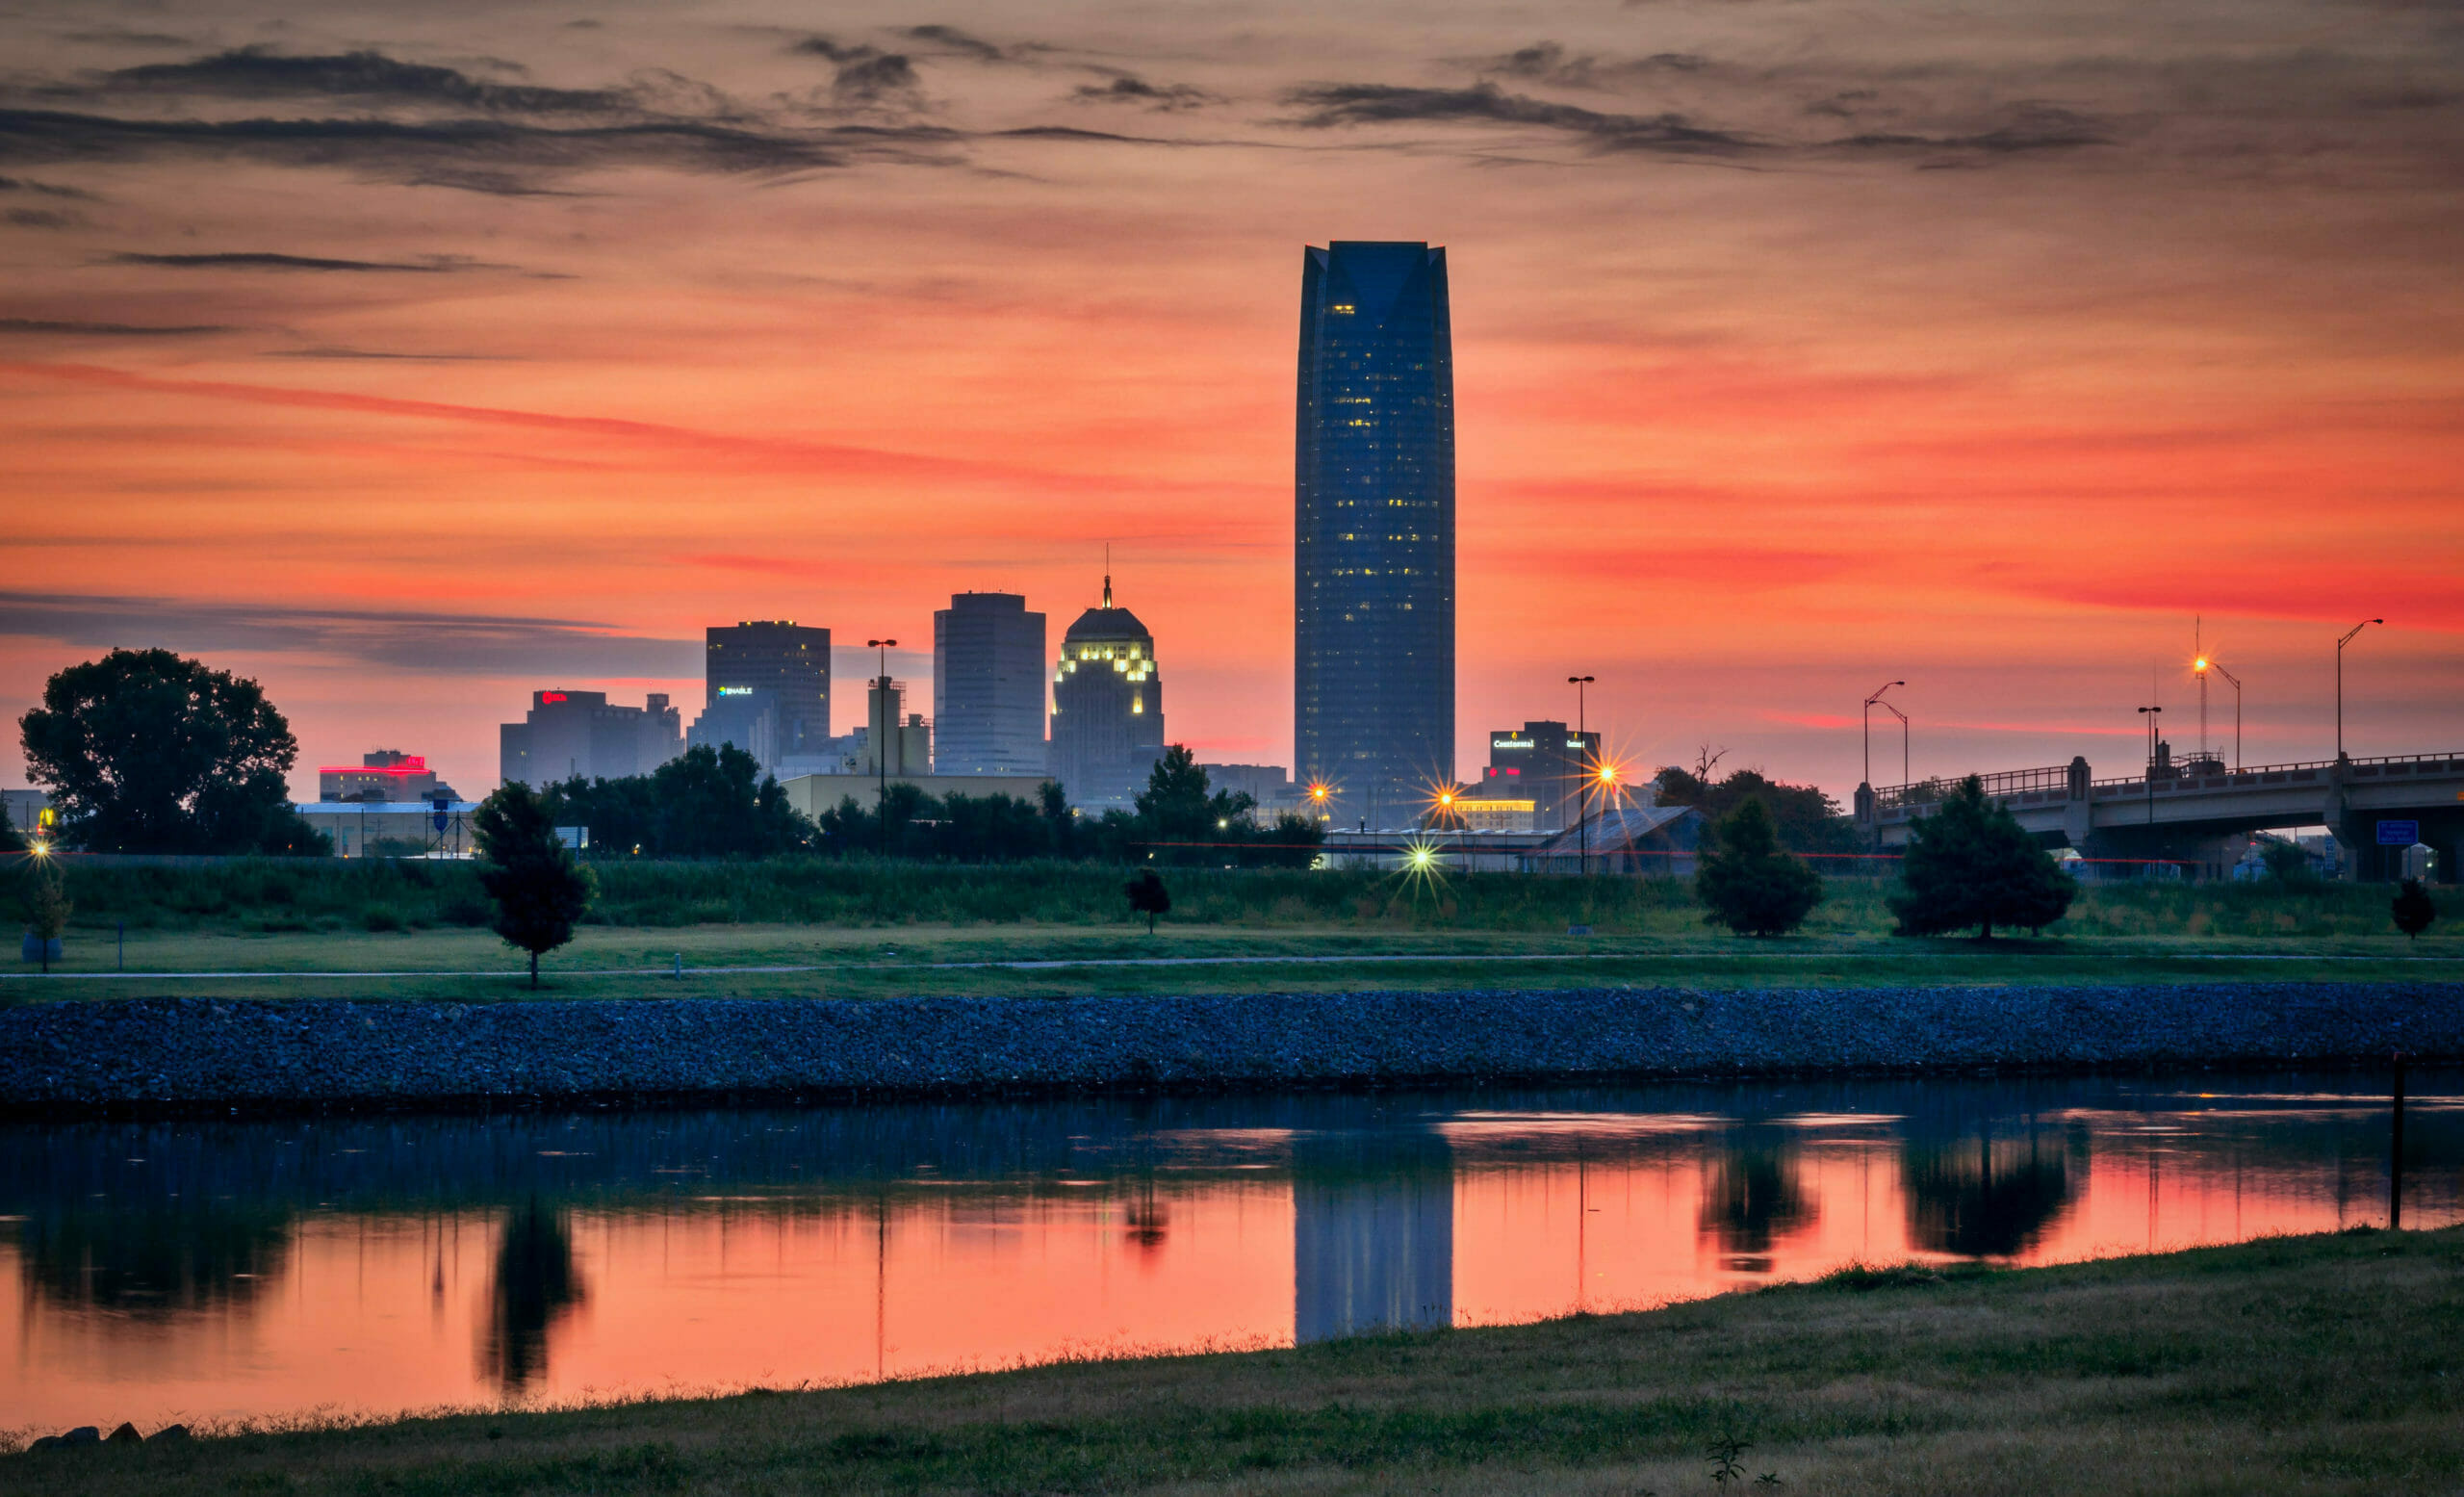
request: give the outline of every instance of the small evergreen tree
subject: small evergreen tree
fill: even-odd
[[[1911,823],[1910,839],[1901,866],[1901,887],[1886,898],[1902,935],[1931,935],[1974,927],[1989,940],[1996,924],[2040,931],[2065,915],[2079,887],[2007,810],[1985,797],[1979,777],[1970,775],[1943,800],[1935,814]]]
[[[2413,941],[2433,922],[2437,913],[2434,903],[2419,879],[2406,878],[2392,901],[2391,911],[2395,925]]]
[[[1706,909],[1705,923],[1724,925],[1735,933],[1768,937],[1784,934],[1797,927],[1825,895],[1820,878],[1804,861],[1781,849],[1773,820],[1758,797],[1745,800],[1707,833],[1700,853],[1694,891]]]
[[[1134,916],[1142,913],[1148,917],[1150,937],[1154,932],[1157,918],[1171,908],[1170,896],[1159,875],[1152,868],[1142,869],[1123,887]]]
[[[526,784],[511,781],[487,798],[474,817],[475,839],[481,861],[478,870],[482,885],[497,906],[493,928],[504,941],[528,953],[530,985],[537,990],[539,956],[571,941],[575,923],[586,912],[593,887],[589,874],[558,838],[552,815],[540,796]]]
[[[64,935],[72,907],[65,895],[62,875],[56,866],[44,865],[35,869],[29,880],[23,902],[29,936],[35,938],[42,973],[47,975],[51,942]]]
[[[22,854],[29,850],[28,845],[13,823],[4,804],[0,804],[0,854],[15,853]]]

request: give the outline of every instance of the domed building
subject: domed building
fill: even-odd
[[[1166,741],[1160,679],[1151,633],[1131,610],[1115,607],[1110,576],[1105,576],[1102,606],[1086,610],[1065,632],[1054,679],[1051,746],[1052,772],[1070,803],[1091,813],[1131,808],[1160,758]]]

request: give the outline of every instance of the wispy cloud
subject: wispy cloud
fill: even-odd
[[[189,652],[233,652],[316,655],[398,672],[443,675],[527,675],[573,678],[672,678],[699,673],[704,650],[700,641],[627,634],[608,623],[511,615],[467,615],[423,611],[338,609],[151,598],[0,591],[0,636],[50,640],[82,649],[157,646]]]
[[[0,334],[38,335],[58,335],[77,337],[188,337],[232,331],[230,327],[218,324],[137,324],[104,322],[0,318]]]
[[[1681,114],[1667,113],[1650,116],[1601,112],[1509,92],[1486,81],[1461,89],[1417,88],[1369,84],[1310,85],[1288,91],[1285,100],[1306,112],[1290,123],[1309,129],[1400,123],[1467,123],[1540,128],[1571,136],[1594,151],[1683,154],[1733,154],[1760,149],[1765,143],[1735,132],[1700,125]]]
[[[1502,54],[1465,60],[1463,65],[1480,73],[1557,87],[1589,90],[1608,90],[1643,79],[1702,72],[1710,65],[1707,58],[1692,53],[1662,52],[1646,56],[1620,58],[1590,52],[1572,52],[1557,41],[1544,40]]]
[[[297,255],[278,252],[154,253],[125,252],[108,256],[108,263],[181,269],[219,269],[307,271],[316,272],[440,273],[514,269],[506,266],[449,256],[434,256],[413,261],[372,261]]]
[[[456,68],[401,61],[372,50],[327,55],[287,55],[255,45],[179,63],[153,64],[118,69],[103,76],[104,90],[260,100],[295,97],[345,98],[526,114],[602,114],[637,110],[642,102],[627,90],[571,90],[482,80]]]

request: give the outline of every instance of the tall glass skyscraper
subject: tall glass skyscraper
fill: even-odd
[[[1451,782],[1454,722],[1454,482],[1450,324],[1445,251],[1421,242],[1338,242],[1305,249],[1299,339],[1296,460],[1296,773],[1335,787],[1332,814],[1340,823],[1365,818],[1373,829],[1411,826],[1437,782]]]
[[[1048,772],[1045,664],[1047,616],[1025,609],[1023,597],[1014,594],[967,592],[953,595],[950,607],[935,613],[935,772],[938,774],[1041,776]]]

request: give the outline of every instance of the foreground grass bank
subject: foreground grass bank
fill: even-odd
[[[2464,1229],[2421,1233],[2355,1232],[2028,1271],[1851,1271],[1825,1281],[1628,1315],[1328,1344],[1295,1350],[1058,1366],[863,1387],[530,1413],[510,1411],[166,1445],[50,1452],[0,1460],[0,1493],[737,1493],[808,1492],[1672,1493],[1734,1489],[1770,1473],[1794,1493],[2123,1494],[2449,1491],[2464,1477]],[[1714,1484],[1712,1448],[1738,1442],[1742,1483]]]

